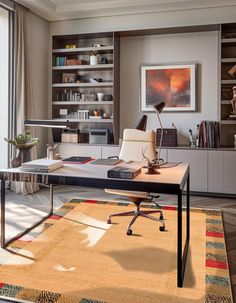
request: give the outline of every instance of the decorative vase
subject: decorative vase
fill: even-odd
[[[11,160],[11,167],[18,167],[22,165],[20,164],[26,162],[30,161],[30,148],[22,148],[24,149],[19,149],[19,151],[17,157],[16,157],[12,159]]]
[[[90,58],[90,65],[97,65],[98,63],[98,56],[96,55],[91,55]]]

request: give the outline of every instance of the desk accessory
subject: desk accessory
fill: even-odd
[[[35,160],[27,162],[21,164],[21,168],[23,171],[40,172],[50,172],[60,168],[63,167],[63,163],[62,160],[41,159],[36,159],[38,160]]]
[[[117,166],[113,168],[109,170],[108,170],[107,174],[108,178],[113,178],[128,179],[132,179],[136,177],[141,171],[141,169],[140,167],[122,166]]]
[[[102,165],[109,165],[113,166],[123,161],[120,159],[109,158],[107,159],[96,159],[95,161],[91,162],[91,164]]]
[[[64,163],[73,164],[84,164],[92,160],[92,158],[90,157],[83,157],[77,156],[74,156],[64,159],[63,160]]]
[[[165,103],[163,102],[159,102],[161,103],[156,104],[154,107],[155,110],[161,127],[160,136],[159,148],[157,156],[157,165],[159,165],[160,158],[161,152],[162,143],[163,139],[163,126],[160,118],[160,114],[164,108],[165,107]]]

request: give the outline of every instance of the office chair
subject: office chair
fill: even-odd
[[[152,130],[150,131],[143,131],[136,129],[125,129],[123,135],[123,139],[119,155],[119,159],[126,161],[142,161],[142,151],[146,150],[145,151],[145,155],[149,160],[156,159],[156,132]],[[125,196],[129,199],[129,201],[135,204],[137,210],[125,212],[112,214],[108,216],[107,223],[111,225],[111,218],[117,216],[133,216],[133,217],[127,228],[127,235],[132,235],[132,231],[131,227],[139,216],[145,217],[145,218],[157,221],[161,223],[159,230],[164,232],[165,228],[165,224],[163,220],[163,214],[160,209],[150,210],[140,210],[141,203],[144,202],[154,203],[157,207],[158,205],[153,199],[160,196],[153,196],[146,192],[130,191],[119,190],[111,189],[105,189],[106,194],[107,193]],[[160,213],[159,219],[151,215],[149,215],[155,213]]]

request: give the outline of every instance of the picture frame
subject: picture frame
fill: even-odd
[[[197,65],[196,63],[186,64],[179,63],[177,64],[149,65],[140,65],[141,93],[141,112],[153,112],[154,110],[153,106],[161,102],[165,102],[165,107],[163,111],[168,112],[182,112],[197,111],[196,96],[196,75]]]
[[[75,73],[63,73],[62,76],[62,82],[65,83],[75,83]]]

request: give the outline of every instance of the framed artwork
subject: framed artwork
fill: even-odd
[[[181,112],[186,111],[196,111],[196,64],[173,64],[171,65],[141,65],[141,111],[154,111],[153,106],[161,102],[165,102],[165,107],[163,111]]]

